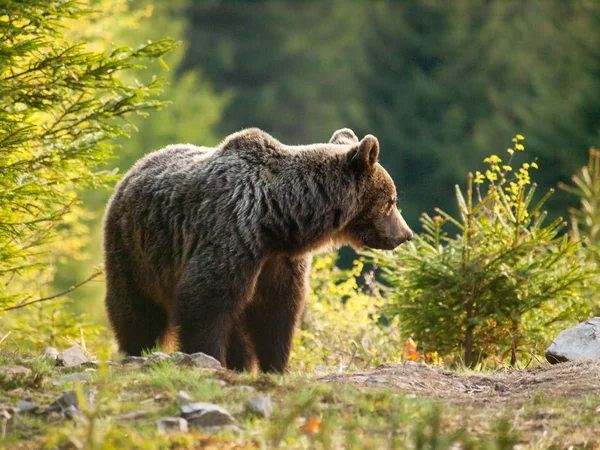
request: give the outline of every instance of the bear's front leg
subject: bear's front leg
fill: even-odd
[[[215,358],[225,367],[227,343],[235,319],[253,291],[258,271],[258,264],[249,259],[243,261],[240,257],[215,259],[216,252],[209,253],[205,251],[190,260],[177,287],[175,303],[175,319],[179,329],[179,349],[186,353],[202,352]]]
[[[282,373],[286,370],[292,345],[293,337],[297,322],[306,301],[311,260],[309,254],[300,256],[275,256],[266,261],[260,272],[252,300],[245,309],[242,316],[256,352],[261,371]]]

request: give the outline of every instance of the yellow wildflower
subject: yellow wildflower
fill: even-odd
[[[516,139],[520,140],[524,140],[525,139],[524,136],[520,135],[522,134],[517,134],[516,137]]]
[[[514,154],[514,150],[512,148],[508,148],[507,151],[510,155],[513,155]]]
[[[502,161],[498,156],[494,154],[489,157],[484,159],[484,162],[488,163],[495,164],[502,162]]]
[[[503,165],[502,168],[504,171],[509,172],[507,171],[512,171],[512,167],[508,165]]]
[[[532,162],[531,165],[531,167],[536,168],[534,169],[538,169],[539,168],[536,162]]]
[[[515,147],[516,150],[522,151],[526,148],[521,144],[516,144]]]

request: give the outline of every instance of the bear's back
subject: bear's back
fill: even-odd
[[[205,147],[200,147],[188,144],[178,144],[168,146],[145,156],[138,161],[134,165],[117,185],[116,192],[124,196],[132,195],[139,200],[138,196],[147,193],[154,193],[180,185],[177,180],[181,181],[189,176],[202,165],[203,161],[207,159],[216,149]]]

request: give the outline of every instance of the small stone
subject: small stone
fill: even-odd
[[[19,400],[14,406],[18,412],[25,413],[30,412],[34,412],[38,409],[38,405],[32,402],[24,400]]]
[[[76,367],[89,362],[89,359],[85,355],[79,346],[74,346],[61,353],[57,357],[57,364],[66,367]]]
[[[78,399],[75,391],[69,391],[64,394],[56,400],[47,408],[51,411],[63,411],[70,406],[78,407]]]
[[[189,428],[199,428],[219,426],[223,426],[235,423],[235,420],[231,414],[225,409],[217,405],[203,402],[196,402],[181,406],[182,415],[188,422]]]
[[[145,363],[148,359],[144,357],[134,356],[126,356],[121,362],[122,365],[126,365],[135,364],[141,365]]]
[[[386,383],[387,381],[388,380],[384,377],[373,376],[369,376],[366,380],[367,382],[380,383]]]
[[[51,404],[48,409],[50,411],[56,411],[61,412],[65,411],[68,407],[73,406],[77,409],[79,407],[78,400],[76,392],[72,390],[67,392],[60,397]],[[87,389],[83,391],[87,402],[91,401],[90,400],[90,393]]]
[[[192,401],[192,399],[189,394],[182,390],[181,389],[178,393],[176,400],[179,404],[184,404],[191,403]]]
[[[182,352],[173,352],[169,354],[171,358],[176,364],[183,364],[190,363],[191,361],[190,355],[187,354]]]
[[[568,361],[573,361],[590,358],[600,359],[600,317],[594,317],[571,328],[563,331],[554,339],[545,353],[547,361],[552,364]]]
[[[59,354],[59,352],[56,348],[52,347],[49,347],[45,348],[41,356],[41,357],[53,360],[56,360]]]
[[[84,417],[84,415],[77,407],[73,405],[68,405],[63,411],[64,414],[67,418],[75,420],[75,419]]]
[[[91,380],[91,375],[88,373],[71,373],[73,374],[68,374],[60,377],[51,383],[55,386],[61,386],[68,383],[79,382],[85,382]]]
[[[505,392],[509,391],[509,387],[504,383],[500,382],[496,382],[494,386],[494,390],[500,392]]]
[[[180,417],[169,417],[161,419],[155,421],[157,428],[160,433],[177,432],[188,432],[188,424],[186,420]]]
[[[247,401],[245,406],[247,412],[255,414],[268,419],[270,418],[273,412],[273,408],[270,395],[265,395],[267,396],[255,397],[252,398]]]
[[[157,364],[170,360],[170,356],[162,352],[155,352],[151,354],[150,354],[145,364],[148,365],[153,364]]]
[[[209,369],[221,369],[222,367],[220,362],[214,358],[210,356],[200,352],[189,355],[193,366],[198,368]]]
[[[28,377],[32,375],[32,371],[24,366],[17,365],[13,366],[0,367],[0,377],[11,380]]]

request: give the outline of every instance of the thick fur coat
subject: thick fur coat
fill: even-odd
[[[336,131],[329,143],[303,146],[286,146],[259,129],[247,129],[229,136],[216,148],[174,145],[149,154],[136,163],[118,184],[107,208],[104,226],[105,267],[107,284],[106,308],[121,351],[134,356],[175,336],[181,350],[188,353],[201,352],[212,355],[230,368],[253,370],[257,363],[262,371],[284,371],[287,365],[294,330],[307,294],[311,253],[320,248],[345,246],[393,249],[413,235],[396,208],[396,191],[391,178],[377,162],[379,147],[377,139],[370,135],[359,141],[350,129]]]

